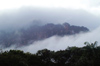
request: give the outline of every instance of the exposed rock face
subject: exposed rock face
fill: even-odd
[[[66,35],[70,35],[78,33],[82,31],[85,32],[89,31],[89,29],[85,27],[81,26],[83,27],[77,26],[71,26],[71,25],[67,23],[61,24],[63,25],[59,24],[55,24],[57,25],[50,23],[42,26],[38,26],[34,25],[36,26],[31,26],[31,27],[27,29],[22,29],[17,31],[9,32],[11,33],[1,32],[0,37],[0,44],[5,46],[6,47],[11,46],[13,44],[18,44],[16,45],[21,46],[29,44],[37,40],[41,40],[47,38],[48,38],[55,35],[63,36]]]

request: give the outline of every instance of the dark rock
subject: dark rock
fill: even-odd
[[[42,39],[48,38],[55,35],[62,36],[67,35],[71,35],[82,32],[86,32],[90,30],[89,29],[85,27],[81,26],[83,27],[77,26],[71,26],[70,24],[66,23],[62,24],[64,25],[58,24],[54,24],[50,23],[42,26],[36,26],[38,25],[34,26],[29,26],[31,27],[27,29],[23,29],[15,31],[8,33],[7,33],[3,31],[1,31],[0,38],[0,44],[6,46],[4,47],[8,47],[14,44],[16,44],[18,46],[28,45],[30,42],[30,44],[35,41],[40,40],[44,40]]]

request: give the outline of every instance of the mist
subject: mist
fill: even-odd
[[[48,8],[32,7],[21,7],[21,8],[13,10],[14,9],[10,10],[6,10],[2,12],[1,11],[0,18],[0,30],[11,29],[9,30],[13,29],[13,30],[15,29],[26,28],[30,26],[32,24],[42,25],[48,23],[52,23],[56,24],[60,23],[61,24],[65,22],[67,22],[71,24],[72,25],[84,26],[90,29],[91,30],[95,29],[95,28],[99,27],[100,23],[100,16],[97,16],[84,10],[80,9],[72,9],[56,8]]]
[[[3,49],[1,45],[1,48],[4,50],[17,49],[22,50],[26,52],[36,53],[38,50],[45,49],[45,48],[51,50],[57,51],[62,49],[62,50],[67,48],[69,46],[75,46],[80,47],[84,46],[84,42],[88,41],[89,42],[91,43],[95,41],[98,41],[98,45],[100,42],[100,34],[99,36],[100,30],[100,26],[99,28],[100,24],[100,16],[97,16],[91,13],[90,13],[87,11],[80,9],[72,9],[56,8],[48,8],[32,7],[21,7],[21,8],[13,10],[2,11],[0,14],[0,30],[7,31],[15,30],[25,28],[31,27],[29,26],[34,25],[43,25],[48,23],[61,24],[65,22],[67,22],[72,25],[80,26],[84,26],[90,29],[90,32],[86,33],[82,33],[73,35],[67,36],[66,35],[62,37],[60,36],[53,36],[49,38],[42,40],[36,41],[31,44],[27,46],[19,47],[18,49],[15,44],[8,48]]]
[[[85,46],[84,43],[84,42],[95,43],[93,42],[98,41],[98,45],[100,45],[100,34],[99,36],[100,32],[100,27],[99,27],[94,30],[86,33],[82,33],[68,36],[62,36],[64,37],[58,36],[53,36],[49,38],[39,41],[36,41],[31,44],[30,45],[17,48],[16,47],[15,45],[5,49],[3,49],[4,51],[7,50],[14,49],[19,50],[23,50],[25,52],[36,53],[38,50],[47,49],[55,51],[62,50],[66,49],[67,47],[78,46],[76,47],[81,47]]]

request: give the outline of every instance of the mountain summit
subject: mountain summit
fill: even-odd
[[[0,45],[2,45],[6,47],[8,47],[15,44],[16,45],[21,46],[30,44],[35,41],[40,40],[42,40],[50,37],[55,35],[62,36],[67,35],[71,35],[76,34],[81,32],[85,32],[89,31],[89,29],[85,27],[81,26],[82,27],[78,26],[70,25],[69,23],[57,24],[50,23],[40,26],[36,25],[28,27],[30,28],[25,29],[15,30],[11,32],[7,32],[3,31],[0,32]]]

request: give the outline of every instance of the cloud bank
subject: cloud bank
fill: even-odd
[[[84,26],[93,31],[91,31],[88,33],[82,33],[74,35],[61,37],[57,36],[54,36],[44,40],[33,42],[35,43],[31,44],[28,46],[16,48],[16,46],[13,46],[5,49],[3,50],[15,49],[19,49],[24,51],[27,52],[35,53],[36,51],[46,48],[48,49],[57,51],[58,50],[67,48],[69,46],[80,46],[78,47],[84,46],[84,42],[86,41],[91,42],[98,41],[100,44],[100,34],[99,36],[100,31],[100,16],[96,16],[86,11],[79,9],[76,10],[74,9],[55,8],[43,8],[27,7],[22,7],[22,8],[15,10],[9,10],[1,13],[0,16],[0,30],[6,30],[4,31],[8,30],[9,31],[22,28],[26,28],[32,24],[36,25],[37,24],[41,25],[44,24],[49,23],[53,23],[55,24],[67,22],[72,25]],[[99,28],[97,28],[98,26]]]
[[[54,36],[47,39],[41,40],[42,41],[37,41],[33,43],[28,46],[27,46],[16,48],[16,46],[13,46],[5,49],[3,50],[15,49],[19,49],[24,51],[27,52],[35,53],[39,50],[43,49],[47,49],[56,51],[65,49],[69,46],[72,47],[70,46],[75,46],[80,47],[84,46],[84,42],[88,41],[88,42],[92,43],[96,41],[98,41],[98,45],[100,45],[100,34],[99,36],[100,32],[100,27],[98,27],[98,28],[90,32],[86,33],[82,33],[74,35],[61,37],[59,36]]]
[[[1,5],[0,10],[10,9],[14,9],[19,8],[25,6],[29,6],[42,7],[51,8],[55,8],[62,7],[60,8],[70,9],[68,8],[73,9],[82,9],[92,13],[96,15],[98,15],[99,14],[100,16],[100,0],[62,0],[64,1],[60,0],[4,0],[0,1],[0,7]]]
[[[27,27],[31,24],[40,24],[53,23],[57,23],[55,24],[67,22],[71,24],[72,25],[84,26],[87,27],[92,30],[96,28],[100,25],[100,19],[99,19],[100,17],[98,16],[96,16],[86,11],[80,9],[78,10],[69,9],[59,8],[41,8],[37,7],[39,8],[31,7],[23,7],[21,8],[16,10],[12,10],[4,11],[4,12],[0,14],[0,29],[9,29],[7,28],[12,29],[26,27]]]

